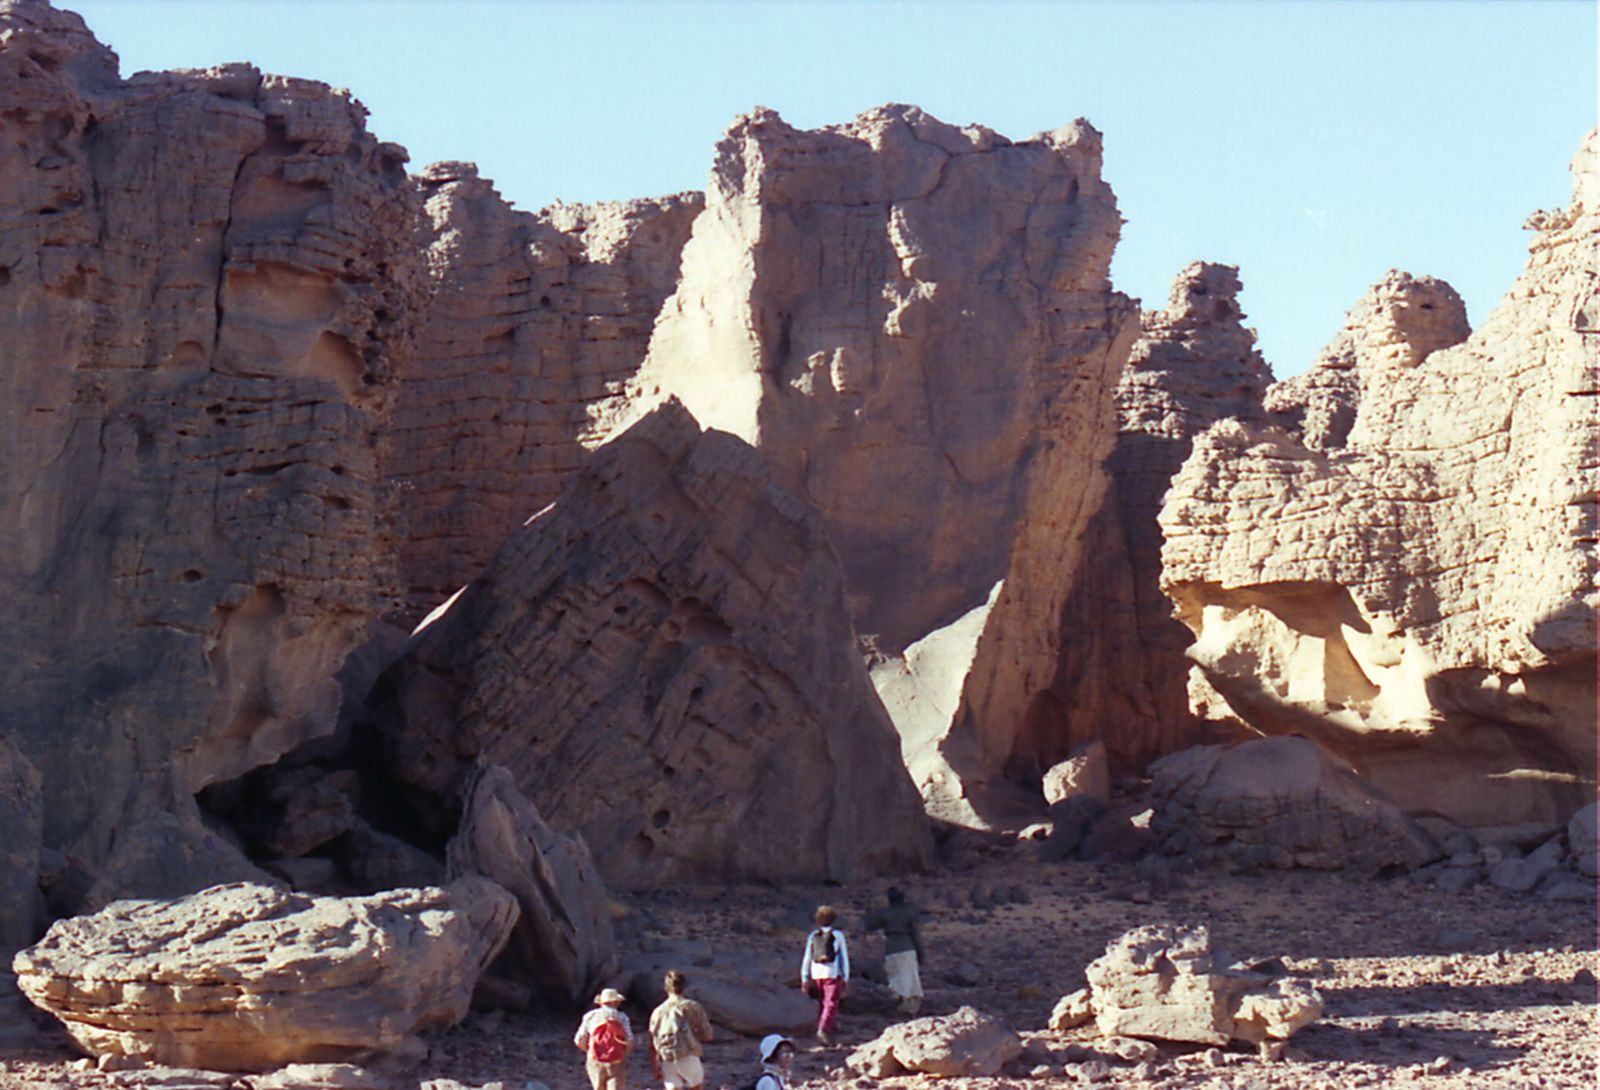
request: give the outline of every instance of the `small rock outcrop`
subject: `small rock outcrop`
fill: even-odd
[[[1075,634],[1062,648],[1041,714],[1048,708],[1049,728],[1039,728],[1023,747],[1044,768],[1092,738],[1100,740],[1119,767],[1140,768],[1156,756],[1209,740],[1206,725],[1190,712],[1189,661],[1183,653],[1193,637],[1172,615],[1172,606],[1161,590],[1162,531],[1156,520],[1170,484],[1190,453],[1194,438],[1225,417],[1259,421],[1272,372],[1257,350],[1238,299],[1242,287],[1236,267],[1199,261],[1183,269],[1174,281],[1166,309],[1143,313],[1140,333],[1116,388],[1117,436],[1105,464],[1109,479],[1107,497],[1086,532],[1085,570],[1065,608],[1063,628]]]
[[[1269,420],[1294,434],[1311,450],[1342,449],[1347,443],[1365,391],[1395,368],[1412,368],[1424,362],[1434,352],[1460,344],[1471,334],[1464,303],[1457,292],[1443,280],[1393,270],[1349,311],[1343,329],[1305,372],[1271,385],[1262,401]]]
[[[517,916],[516,900],[492,882],[474,875],[444,888],[403,889],[365,898],[312,898],[252,884],[218,886],[174,901],[122,901],[95,914],[56,922],[41,942],[14,957],[18,985],[31,1002],[60,1019],[76,1042],[92,1054],[129,1056],[160,1064],[228,1071],[259,1071],[297,1062],[332,1062],[393,1048],[418,1031],[448,1027],[465,1016],[477,976],[505,943]]]
[[[11,617],[0,636],[0,723],[43,778],[44,842],[94,872],[116,851],[131,811],[174,809],[207,784],[235,777],[332,728],[339,704],[334,672],[392,591],[391,531],[378,480],[378,454],[396,367],[406,354],[417,263],[410,243],[415,203],[402,149],[374,139],[354,98],[313,81],[265,75],[247,64],[119,79],[115,54],[97,43],[78,17],[37,0],[9,0],[0,11],[0,176],[6,179],[0,205],[0,384],[0,579]]]
[[[1257,1045],[1268,1040],[1285,1040],[1321,1016],[1324,1005],[1316,990],[1303,981],[1214,966],[1208,930],[1158,925],[1138,928],[1109,943],[1105,954],[1085,968],[1088,989],[1064,998],[1052,1018],[1052,1029],[1066,1029],[1085,1021],[1090,1010],[1099,1032],[1106,1037],[1128,1037],[1218,1046],[1235,1040]]]
[[[978,125],[958,129],[909,106],[889,104],[839,126],[802,132],[765,109],[736,120],[719,144],[702,213],[684,250],[680,284],[661,312],[646,359],[609,428],[667,397],[678,397],[702,423],[740,435],[768,455],[778,483],[816,506],[845,569],[851,612],[920,787],[960,812],[965,780],[1000,779],[1037,678],[1059,647],[1059,602],[1076,575],[1081,526],[1097,506],[1104,481],[1099,464],[1111,440],[1108,399],[1135,329],[1133,304],[1110,289],[1107,269],[1121,225],[1112,193],[1101,177],[1101,135],[1084,121],[1016,143]],[[964,767],[936,784],[951,759]],[[953,625],[962,635],[938,640]]]
[[[426,297],[418,309],[414,361],[399,378],[385,467],[403,523],[399,565],[408,616],[417,620],[479,574],[508,535],[556,497],[564,480],[582,461],[591,408],[616,394],[639,368],[658,312],[676,284],[680,253],[704,201],[699,194],[593,205],[557,205],[534,214],[513,209],[469,163],[436,163],[419,174],[425,227]]]
[[[1371,875],[1387,869],[1410,870],[1439,858],[1439,850],[1420,826],[1345,764],[1304,737],[1279,737],[1251,741],[1232,746],[1197,747],[1164,757],[1151,765],[1151,793],[1156,807],[1150,827],[1175,850],[1185,849],[1241,865],[1331,869],[1354,868]]]
[[[943,1077],[991,1077],[999,1074],[1003,1066],[1020,1055],[1024,1049],[1021,1039],[1003,1020],[967,1005],[948,1015],[928,1016],[890,1026],[875,1040],[859,1047],[846,1061],[852,1069],[868,1077],[883,1078],[906,1073],[920,1073]]]
[[[516,896],[521,912],[506,949],[489,971],[526,987],[541,1004],[562,1009],[582,1005],[616,968],[616,949],[606,891],[583,839],[558,835],[542,820],[537,809],[518,790],[508,770],[491,765],[478,771],[466,788],[466,802],[460,826],[447,851],[448,876],[453,880],[475,872],[496,882]]]
[[[1574,161],[1575,197],[1568,209],[1535,215],[1528,264],[1508,295],[1467,341],[1427,352],[1460,332],[1457,321],[1410,323],[1420,309],[1367,307],[1372,334],[1347,332],[1353,343],[1382,344],[1362,358],[1359,398],[1349,426],[1306,422],[1294,429],[1225,420],[1197,440],[1162,509],[1164,588],[1195,639],[1188,652],[1233,715],[1265,734],[1303,733],[1349,762],[1409,813],[1438,815],[1464,826],[1560,822],[1595,795],[1596,505],[1600,423],[1595,412],[1600,315],[1593,258],[1600,222],[1593,135]],[[1415,299],[1429,295],[1394,279],[1394,292]]]
[[[701,428],[682,406],[669,402],[594,453],[556,501],[513,535],[485,572],[419,631],[407,653],[379,682],[375,726],[389,772],[412,791],[418,812],[452,828],[472,761],[501,764],[553,828],[582,835],[607,882],[627,888],[680,878],[836,880],[921,865],[932,843],[918,797],[898,758],[897,739],[857,655],[839,566],[815,511],[777,486],[762,456],[739,438]]]

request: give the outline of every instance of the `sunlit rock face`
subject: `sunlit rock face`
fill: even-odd
[[[582,462],[592,407],[614,397],[643,361],[655,317],[676,283],[679,256],[703,201],[699,194],[593,205],[557,205],[536,214],[513,209],[469,163],[437,163],[419,175],[424,213],[421,239],[427,271],[426,296],[418,313],[415,359],[400,377],[385,468],[404,531],[399,553],[407,617],[414,622],[478,574],[510,533],[557,496],[563,481]]]
[[[1594,794],[1595,752],[1596,355],[1600,324],[1593,255],[1600,226],[1593,133],[1574,162],[1575,200],[1565,209],[1533,216],[1529,262],[1511,290],[1478,330],[1456,347],[1387,353],[1364,372],[1353,418],[1342,442],[1309,443],[1284,428],[1223,421],[1197,441],[1162,510],[1164,586],[1196,641],[1189,652],[1234,714],[1267,733],[1304,732],[1345,757],[1405,808],[1477,825],[1562,819]]]
[[[0,4],[0,379],[8,393],[0,407],[0,578],[11,612],[0,638],[0,724],[42,776],[45,843],[92,867],[107,858],[138,815],[191,809],[190,796],[207,783],[236,776],[330,727],[338,704],[333,674],[368,618],[389,599],[391,535],[377,483],[377,450],[416,281],[410,236],[416,209],[401,150],[366,133],[360,104],[320,83],[265,75],[247,65],[119,79],[116,60],[73,15],[30,0]]]
[[[885,106],[840,126],[802,132],[767,110],[738,119],[719,143],[703,211],[684,250],[680,283],[661,311],[644,365],[625,398],[599,426],[615,429],[667,396],[678,398],[705,424],[745,437],[771,459],[779,482],[816,505],[845,569],[854,621],[875,663],[897,691],[939,690],[940,700],[889,701],[902,734],[932,743],[907,747],[932,759],[912,772],[928,788],[942,749],[961,750],[959,778],[999,776],[1035,691],[1046,683],[1059,640],[1060,602],[1076,576],[1081,533],[1105,486],[1100,462],[1113,439],[1110,394],[1136,328],[1134,306],[1109,288],[1106,270],[1121,225],[1113,196],[1100,177],[1100,135],[1084,122],[1016,144],[982,127],[953,128],[907,106]],[[916,677],[907,650],[984,607],[1002,581],[978,639],[945,640],[937,677]]]

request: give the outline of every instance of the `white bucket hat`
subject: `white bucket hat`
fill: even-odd
[[[766,1064],[771,1062],[779,1047],[784,1044],[794,1045],[789,1038],[779,1034],[771,1034],[762,1039],[759,1046],[761,1063]]]

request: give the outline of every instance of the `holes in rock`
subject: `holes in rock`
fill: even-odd
[[[192,583],[200,581],[204,577],[203,572],[198,569],[192,568],[184,570],[180,575],[180,579],[186,583]]]
[[[53,73],[57,71],[60,63],[58,59],[38,52],[30,51],[28,55],[29,59],[42,70],[47,73]]]
[[[697,685],[689,692],[689,700],[692,702],[698,702],[704,695],[704,687]]]
[[[652,817],[652,826],[658,830],[666,828],[670,821],[670,812],[664,809],[656,810]]]
[[[552,304],[552,300],[548,295],[540,296],[539,303],[540,307],[545,308],[549,308]]]
[[[341,497],[329,496],[323,496],[322,500],[325,507],[339,511],[347,511],[351,509],[351,503],[346,499]]]
[[[676,770],[674,766],[663,766],[662,772],[663,778],[668,779],[674,778],[676,774]]]
[[[0,287],[3,287],[10,283],[11,277],[10,268],[6,266],[0,266]]]
[[[170,359],[170,364],[174,367],[187,369],[195,367],[203,363],[205,359],[205,351],[198,341],[187,340],[178,343],[173,349]]]

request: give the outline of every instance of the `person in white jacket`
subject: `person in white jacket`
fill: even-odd
[[[839,1003],[848,991],[850,968],[848,949],[844,933],[834,926],[838,914],[832,907],[824,905],[817,909],[815,915],[816,928],[808,935],[800,970],[802,988],[819,1002],[817,1037],[824,1044],[830,1044],[835,1028]]]

